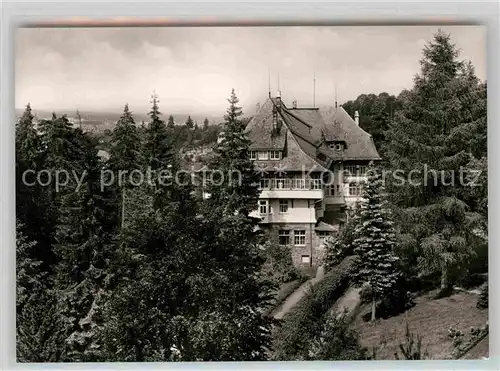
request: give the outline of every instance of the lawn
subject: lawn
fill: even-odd
[[[380,319],[374,323],[364,322],[361,317],[369,308],[362,308],[352,324],[359,330],[361,344],[371,349],[374,346],[378,347],[377,354],[377,359],[395,359],[394,354],[398,349],[399,344],[404,341],[405,324],[408,320],[410,331],[420,333],[423,338],[423,348],[427,349],[430,359],[453,359],[452,353],[454,349],[452,342],[448,337],[448,329],[452,327],[468,335],[471,326],[477,328],[485,325],[488,320],[488,309],[476,309],[477,295],[461,292],[448,297],[434,300],[432,298],[433,293],[418,297],[416,301],[416,306],[401,315],[384,320]],[[486,354],[484,354],[484,343],[480,353],[477,358],[488,355],[486,339]]]

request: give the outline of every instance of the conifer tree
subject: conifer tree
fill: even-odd
[[[192,120],[191,116],[188,116],[187,120],[186,121],[185,126],[189,129],[193,129],[194,125],[194,121]]]
[[[101,164],[94,143],[80,132],[83,136],[81,140],[82,165],[86,175],[81,188],[63,196],[56,237],[56,253],[59,260],[56,271],[56,287],[58,295],[58,321],[65,336],[65,344],[62,355],[62,360],[73,361],[96,361],[104,359],[103,347],[100,330],[103,320],[101,312],[110,278],[109,264],[113,259],[112,236],[114,225],[111,197],[107,193],[107,189],[101,190],[100,181]]]
[[[34,177],[35,172],[40,171],[41,150],[42,150],[40,138],[34,126],[33,119],[34,119],[29,102],[22,116],[18,121],[16,125],[15,154],[16,152],[16,216],[23,225],[26,234],[28,238],[39,243],[39,247],[42,251],[47,238],[43,236],[43,228],[44,224],[43,212],[41,194],[41,190],[37,182],[30,184],[34,181],[30,176]]]
[[[252,211],[256,209],[259,195],[258,185],[259,181],[259,177],[254,169],[253,162],[250,160],[248,152],[250,141],[245,130],[244,124],[241,118],[243,114],[241,108],[237,105],[239,101],[233,89],[228,100],[229,106],[225,116],[225,121],[221,130],[223,138],[217,145],[214,150],[215,156],[211,167],[223,173],[223,185],[211,187],[210,192],[212,202],[217,204],[224,205],[226,213],[231,214],[237,211],[247,215]]]
[[[209,122],[208,118],[205,118],[203,124],[203,131],[207,131],[209,126]]]
[[[38,362],[57,361],[60,344],[54,320],[55,312],[54,297],[49,290],[48,276],[42,265],[42,261],[37,260],[35,252],[38,244],[34,241],[29,241],[23,233],[24,226],[17,221],[16,228],[16,347],[17,362]]]
[[[110,156],[108,163],[109,168],[113,171],[115,179],[115,184],[113,184],[121,196],[119,204],[120,204],[121,215],[120,219],[123,227],[125,223],[127,210],[129,207],[128,200],[131,195],[133,186],[130,182],[131,178],[131,173],[135,170],[142,169],[143,161],[141,154],[141,143],[138,131],[132,114],[129,109],[128,104],[126,104],[122,115],[118,121],[112,133]],[[119,179],[119,175],[121,171],[126,172],[127,176],[123,179]]]
[[[368,171],[368,178],[363,190],[362,199],[359,204],[359,213],[355,216],[354,244],[354,251],[358,256],[356,274],[356,280],[359,284],[368,283],[373,294],[372,299],[372,322],[376,317],[376,302],[391,290],[396,283],[399,276],[397,264],[398,258],[393,251],[396,241],[396,236],[387,205],[382,198],[384,190],[381,172],[375,168],[371,161]]]
[[[401,94],[402,108],[396,115],[387,132],[387,155],[391,168],[404,173],[405,182],[391,182],[388,189],[397,214],[400,229],[407,233],[406,240],[411,242],[417,252],[421,274],[441,272],[441,289],[446,290],[450,285],[450,270],[461,268],[474,253],[474,244],[471,239],[471,233],[478,218],[470,214],[471,209],[464,196],[469,190],[461,181],[461,169],[466,168],[473,158],[486,153],[486,88],[477,78],[470,64],[458,60],[458,51],[451,41],[450,35],[439,31],[424,49],[420,73],[414,78],[414,88]],[[410,182],[407,177],[416,173],[421,174]]]
[[[171,129],[175,127],[175,123],[173,115],[169,115],[167,123],[167,127]]]
[[[205,269],[211,271],[211,284],[208,292],[212,298],[210,306],[205,306],[196,323],[191,329],[191,338],[196,340],[196,349],[200,358],[206,360],[266,360],[266,348],[270,346],[270,333],[271,319],[262,314],[268,304],[270,283],[259,276],[265,260],[260,248],[263,241],[256,229],[258,220],[248,215],[256,206],[259,193],[257,186],[258,178],[248,157],[249,140],[241,122],[241,109],[237,106],[238,100],[233,89],[229,101],[230,105],[225,118],[224,139],[217,148],[214,162],[211,165],[211,170],[217,170],[226,177],[220,185],[211,184],[209,190],[211,198],[203,203],[200,230],[204,231],[204,238],[201,242],[200,251],[207,251],[204,259]],[[241,173],[241,179],[227,179],[229,173]],[[215,352],[209,350],[220,348]],[[216,342],[225,346],[217,346]]]

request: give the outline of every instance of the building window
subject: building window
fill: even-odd
[[[342,151],[343,149],[343,145],[341,143],[337,143],[336,146],[336,150],[338,151]]]
[[[303,189],[307,188],[305,186],[305,179],[295,179],[295,188],[298,189]]]
[[[269,155],[268,151],[259,151],[258,154],[258,160],[268,160],[268,155]]]
[[[259,213],[262,214],[268,214],[270,210],[269,209],[269,205],[268,200],[259,200]]]
[[[270,185],[270,179],[266,178],[262,178],[260,181],[259,189],[269,189]]]
[[[356,176],[357,171],[357,167],[354,165],[348,165],[350,166],[346,166],[344,170],[345,170],[345,174],[348,176]]]
[[[311,189],[312,189],[316,190],[321,189],[321,179],[312,179],[311,182]]]
[[[362,183],[356,182],[354,182],[349,184],[349,195],[352,196],[361,196],[362,194]]]
[[[250,151],[249,154],[250,159],[252,160],[256,160],[257,158],[257,152],[255,151]]]
[[[279,245],[289,245],[290,243],[290,231],[286,230],[280,230],[279,233]]]
[[[367,166],[363,165],[350,165],[345,168],[348,176],[365,176],[367,171]]]
[[[279,212],[282,213],[287,213],[288,211],[288,200],[279,200]]]
[[[294,245],[303,246],[305,245],[305,230],[298,230],[294,231]]]
[[[280,151],[270,151],[270,159],[273,160],[280,160],[281,156],[280,155]]]
[[[310,256],[308,255],[302,255],[301,258],[301,263],[304,264],[310,264]]]

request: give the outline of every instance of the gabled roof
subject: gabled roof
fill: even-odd
[[[342,107],[323,110],[316,108],[287,108],[283,102],[277,98],[268,98],[257,114],[251,119],[247,126],[251,142],[250,149],[255,150],[285,150],[285,156],[279,163],[280,167],[285,167],[289,170],[299,170],[304,166],[311,168],[316,165],[320,169],[328,169],[333,160],[379,160],[380,158],[370,135],[360,128]],[[277,112],[283,124],[279,133],[273,132],[273,109]],[[345,141],[345,151],[335,151],[329,148],[326,142]],[[276,161],[256,161],[256,165],[261,166],[276,167]],[[324,159],[318,158],[318,154],[324,154]]]
[[[371,136],[356,124],[356,123],[342,107],[332,108],[322,111],[323,118],[327,126],[335,139],[333,140],[343,140],[346,144],[346,149],[343,151],[342,160],[379,160],[381,159],[377,151]]]
[[[274,105],[271,99],[268,99],[253,118],[249,122],[246,129],[249,133],[249,138],[251,141],[250,149],[272,149],[283,150],[285,145],[285,138],[286,134],[283,130],[279,133],[272,135],[273,117],[273,107]]]

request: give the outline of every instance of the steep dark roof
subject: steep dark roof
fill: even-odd
[[[361,129],[342,107],[323,110],[316,108],[287,108],[284,103],[276,98],[269,98],[254,117],[250,121],[246,127],[252,142],[250,149],[255,150],[275,149],[284,151],[284,158],[280,161],[255,161],[257,166],[273,168],[277,165],[288,170],[300,170],[304,167],[311,168],[315,166],[319,169],[328,169],[333,160],[376,160],[380,159],[370,135]],[[283,124],[279,133],[273,133],[273,109],[276,109]],[[346,145],[344,151],[337,151],[330,149],[325,141],[343,141]],[[324,159],[318,158],[318,154],[324,154]]]
[[[254,117],[250,121],[247,126],[247,130],[249,133],[249,138],[252,142],[249,149],[276,149],[283,150],[285,143],[285,134],[283,131],[278,134],[272,135],[273,115],[273,102],[269,99],[268,99]]]
[[[369,134],[359,127],[356,123],[342,107],[332,108],[322,111],[324,122],[336,139],[334,140],[343,140],[346,144],[346,149],[343,151],[342,160],[379,160],[381,159],[376,149],[371,135]]]

